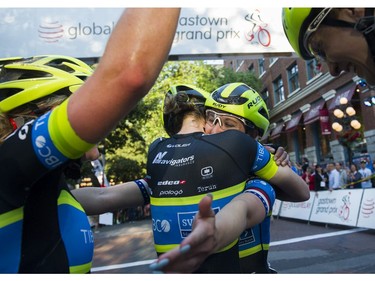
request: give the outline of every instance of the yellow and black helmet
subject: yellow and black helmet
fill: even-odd
[[[66,95],[67,97],[81,86],[84,82],[79,78],[67,72],[57,68],[45,65],[24,63],[22,61],[3,65],[0,69],[0,113],[7,113],[21,106],[44,98],[51,95],[56,94]]]
[[[269,127],[269,115],[267,107],[263,99],[254,89],[243,83],[229,83],[219,88],[210,94],[205,103],[206,108],[213,108],[244,118],[246,122],[247,127],[251,129],[257,129],[261,137],[262,137]]]

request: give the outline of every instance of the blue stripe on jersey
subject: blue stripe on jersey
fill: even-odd
[[[21,253],[22,224],[23,220],[19,220],[0,228],[0,273],[16,273],[18,272]]]
[[[86,264],[91,262],[93,257],[94,245],[94,239],[92,231],[86,214],[80,210],[70,205],[66,204],[62,204],[58,206],[59,223],[61,235],[64,242],[66,251],[70,266],[74,266]]]
[[[51,111],[35,120],[33,125],[32,136],[32,142],[35,153],[42,164],[48,169],[52,169],[60,165],[68,160],[56,147],[53,142],[50,136],[48,128],[48,124],[51,112]]]
[[[192,229],[192,225],[195,215],[198,210],[198,204],[189,205],[167,206],[156,206],[151,204],[151,208],[153,227],[154,240],[156,245],[171,245],[180,244],[183,239],[189,235]],[[237,194],[222,199],[214,200],[212,203],[212,207],[216,214],[220,210],[220,206],[224,206],[232,200]]]

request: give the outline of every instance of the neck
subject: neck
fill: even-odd
[[[204,132],[204,128],[205,122],[204,120],[199,120],[193,117],[189,117],[189,116],[184,119],[181,129],[178,133],[179,134],[187,134],[197,132]]]

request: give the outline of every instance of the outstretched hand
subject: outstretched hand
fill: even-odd
[[[208,194],[207,196],[203,197],[199,204],[199,210],[194,219],[192,232],[182,241],[179,247],[163,254],[155,262],[150,265],[150,269],[167,273],[190,273],[196,271],[199,267],[209,255],[215,252],[217,245],[215,237],[215,214],[211,207],[212,201],[212,195]]]

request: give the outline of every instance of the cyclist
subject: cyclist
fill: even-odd
[[[303,59],[308,60],[315,58],[327,64],[329,71],[332,76],[338,76],[342,71],[355,73],[366,80],[368,84],[375,85],[375,33],[374,29],[375,25],[374,8],[283,8],[282,15],[282,22],[286,36],[295,52]]]
[[[108,133],[133,107],[136,102],[145,95],[154,83],[169,52],[175,32],[180,9],[158,9],[126,9],[113,31],[97,69],[85,82],[73,74],[46,64],[34,64],[17,60],[12,63],[1,62],[0,78],[0,174],[2,181],[0,188],[0,273],[20,272],[81,273],[90,271],[93,252],[93,238],[87,218],[82,208],[72,196],[63,180],[65,169],[89,151],[94,152],[93,158],[98,156],[95,144],[105,137]]]
[[[256,188],[243,190],[251,171],[272,183],[277,183],[281,186],[289,186],[284,190],[295,192],[294,199],[303,201],[309,199],[309,191],[303,180],[288,167],[277,167],[269,153],[254,139],[243,133],[247,127],[255,128],[252,123],[232,114],[220,113],[216,110],[207,109],[207,126],[196,108],[193,115],[191,105],[192,100],[178,93],[164,110],[173,109],[180,109],[175,114],[184,113],[184,117],[180,122],[180,131],[169,139],[158,139],[150,146],[148,158],[148,180],[151,190],[151,212],[154,219],[160,222],[160,227],[154,230],[154,238],[158,254],[171,250],[183,240],[191,231],[191,226],[199,201],[204,194],[211,193],[213,197],[213,208],[223,220],[216,220],[224,227],[216,226],[219,230],[215,240],[217,244],[212,248],[207,259],[201,264],[195,262],[193,268],[183,268],[189,265],[182,257],[180,265],[167,265],[166,270],[205,272],[236,272],[234,251],[238,251],[235,242],[244,229],[244,220],[250,228],[261,222],[269,212],[272,205],[269,195],[263,192],[257,193]],[[260,101],[249,99],[248,91],[255,92],[249,87],[241,83],[234,83],[229,85],[225,85],[212,93],[206,101],[206,106],[215,106],[230,112],[231,108],[236,108],[240,113]],[[218,134],[207,135],[203,134],[203,127],[218,124],[227,130]],[[221,213],[225,208],[238,211],[231,213],[229,212]],[[269,121],[263,116],[262,121]],[[230,202],[230,207],[224,206]],[[211,118],[210,113],[216,114]],[[232,216],[229,223],[228,216]],[[156,263],[156,268],[161,264]]]

